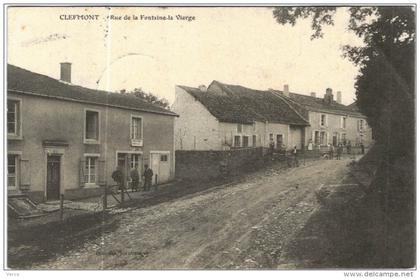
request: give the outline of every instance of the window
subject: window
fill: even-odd
[[[94,184],[96,183],[97,171],[97,157],[86,157],[84,173],[85,177],[84,181],[88,184]]]
[[[99,112],[86,110],[85,127],[85,138],[86,140],[90,140],[99,141]]]
[[[237,133],[242,133],[243,128],[242,124],[237,124]]]
[[[269,135],[269,140],[272,141],[274,140],[274,136],[271,132]]]
[[[341,128],[345,129],[346,127],[346,120],[347,118],[346,117],[342,117],[341,120]]]
[[[248,136],[243,136],[242,139],[242,146],[244,147],[248,147],[248,142],[249,144],[248,140]]]
[[[11,188],[15,188],[17,185],[17,174],[18,170],[17,163],[17,155],[8,154],[8,177],[8,187]]]
[[[321,118],[320,123],[321,126],[327,126],[327,115],[323,114],[321,114]]]
[[[131,158],[130,163],[131,168],[133,168],[133,169],[137,166],[139,166],[139,159],[140,155],[138,154],[131,154]]]
[[[160,160],[162,162],[167,162],[168,160],[168,155],[161,155]]]
[[[240,147],[241,143],[240,145],[241,141],[240,143],[241,140],[241,137],[239,136],[234,136],[234,147]]]
[[[7,131],[8,135],[20,136],[20,101],[16,100],[8,100],[7,103]]]
[[[134,115],[131,119],[131,139],[134,140],[141,140],[142,138],[142,118],[140,117],[134,117]]]
[[[364,120],[362,119],[360,120],[358,120],[358,129],[359,131],[363,131],[364,129]]]
[[[252,137],[252,147],[256,147],[257,143],[256,140],[257,142],[257,137],[258,136],[254,135]]]

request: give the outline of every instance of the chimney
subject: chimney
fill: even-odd
[[[316,92],[312,92],[311,91],[310,96],[315,98],[316,96]]]
[[[60,80],[69,83],[71,83],[71,63],[67,62],[63,62],[59,64],[61,65],[60,69]]]
[[[201,90],[199,91],[206,92],[207,91],[207,87],[204,85],[200,85],[197,87]]]
[[[328,88],[327,87],[326,92],[324,96],[324,102],[328,104],[331,104],[333,101],[333,97],[334,99],[333,95],[332,90],[331,88]]]
[[[342,104],[342,96],[341,91],[337,91],[337,94],[336,101],[338,104]]]
[[[289,85],[285,84],[283,88],[283,94],[288,97],[289,97]]]

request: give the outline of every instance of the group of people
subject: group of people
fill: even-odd
[[[148,167],[148,164],[144,164],[144,171],[142,175],[143,179],[143,190],[146,191],[150,191],[153,177],[154,174],[152,169]],[[118,166],[116,170],[112,173],[112,177],[119,187],[120,191],[121,190],[125,189],[125,177],[122,166]],[[132,192],[136,192],[139,191],[140,183],[140,177],[138,169],[138,165],[134,165],[136,166],[130,171],[131,185]]]

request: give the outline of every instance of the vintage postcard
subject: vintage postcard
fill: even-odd
[[[277,270],[346,269],[345,276],[357,275],[351,271],[363,269],[363,277],[412,277],[416,266],[415,193],[415,75],[416,5],[317,6],[125,6],[96,4],[75,6],[33,6],[5,5],[4,121],[5,199],[5,270]]]

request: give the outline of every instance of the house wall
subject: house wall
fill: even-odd
[[[221,141],[219,135],[219,122],[202,104],[180,87],[176,86],[175,89],[176,96],[175,101],[172,106],[172,110],[180,116],[175,121],[175,144],[177,150],[222,150]]]
[[[75,197],[90,192],[97,194],[99,190],[86,189],[85,193],[77,191],[81,188],[80,169],[81,161],[86,153],[94,153],[99,155],[99,160],[104,162],[102,173],[107,184],[114,184],[111,175],[116,167],[116,151],[137,151],[143,153],[142,162],[148,164],[150,150],[169,151],[171,164],[170,175],[172,179],[175,175],[174,134],[174,117],[123,109],[100,106],[13,93],[9,92],[7,97],[14,97],[22,100],[21,104],[22,118],[22,140],[8,140],[8,152],[19,152],[21,160],[26,160],[28,164],[25,168],[25,179],[29,181],[28,195],[32,196],[37,201],[43,200],[46,196],[46,161],[48,152],[57,152],[62,154],[61,162],[60,187],[60,192]],[[99,144],[84,144],[84,131],[85,109],[99,110],[100,126]],[[143,147],[132,147],[130,140],[130,129],[131,115],[137,115],[143,117]],[[43,140],[62,140],[67,142],[69,146],[59,147],[49,147],[43,146]],[[92,188],[99,189],[99,185]]]
[[[370,127],[366,124],[363,132],[359,131],[357,127],[357,120],[363,119],[366,123],[366,119],[361,117],[356,117],[348,115],[343,115],[334,114],[322,112],[309,111],[309,118],[310,126],[305,128],[305,145],[309,145],[308,144],[310,138],[315,143],[314,135],[315,137],[315,131],[325,131],[327,134],[327,140],[326,144],[333,143],[333,134],[338,132],[338,139],[341,143],[343,133],[345,133],[346,140],[350,140],[353,145],[360,142],[361,138],[363,138],[363,143],[367,146],[372,143],[372,132]],[[327,126],[321,126],[321,114],[327,115]],[[343,116],[347,117],[346,123],[346,127],[344,128],[341,127],[341,119]]]

